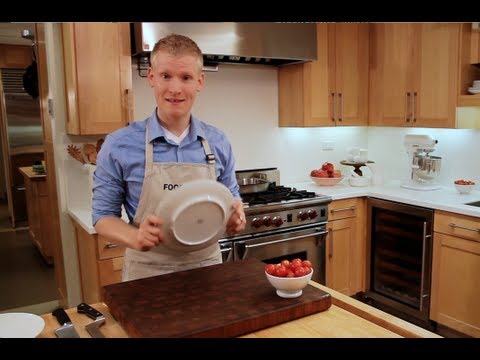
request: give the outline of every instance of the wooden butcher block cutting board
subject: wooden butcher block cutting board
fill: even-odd
[[[265,264],[255,259],[249,259],[146,278],[104,286],[104,300],[113,316],[121,325],[130,337],[234,337],[326,310],[331,306],[331,295],[310,285],[306,287],[299,298],[288,299],[279,297],[266,278],[264,271]]]

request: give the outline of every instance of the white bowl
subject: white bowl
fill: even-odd
[[[351,186],[356,187],[362,187],[370,185],[370,178],[368,177],[353,177],[353,176],[349,178],[349,182]]]
[[[301,296],[303,292],[303,289],[307,286],[309,281],[312,277],[314,271],[315,270],[311,269],[310,273],[306,275],[299,277],[290,277],[292,278],[274,276],[269,274],[265,272],[267,278],[270,283],[276,290],[277,295],[284,298],[295,298]]]
[[[311,179],[317,184],[321,186],[333,186],[340,182],[343,178],[343,175],[342,177],[330,178],[326,178],[314,177],[310,176]]]
[[[470,185],[468,185],[454,184],[458,192],[462,194],[467,194],[471,192],[475,186],[474,184]]]
[[[469,89],[468,87],[468,92],[471,94],[480,94],[480,88],[474,87],[470,87]]]

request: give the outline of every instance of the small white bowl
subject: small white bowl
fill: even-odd
[[[453,184],[455,185],[455,187],[460,194],[468,194],[472,191],[475,186],[474,184],[470,185]]]
[[[349,178],[349,182],[351,186],[356,187],[362,187],[370,185],[370,178],[368,177],[353,177],[353,176]]]
[[[469,89],[468,87],[468,92],[471,94],[480,94],[480,88],[474,87],[470,87]]]
[[[312,277],[314,271],[315,270],[311,269],[310,273],[306,275],[299,277],[290,277],[292,278],[274,276],[269,274],[265,272],[267,278],[270,283],[276,290],[277,295],[283,298],[295,298],[301,296],[303,292],[303,289],[307,286],[309,281]]]
[[[342,177],[330,178],[326,178],[314,177],[310,176],[313,181],[317,184],[321,186],[333,186],[340,182],[343,178],[343,175]]]

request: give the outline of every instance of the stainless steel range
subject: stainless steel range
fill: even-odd
[[[259,191],[248,192],[241,194],[244,205],[246,220],[245,230],[234,236],[227,235],[220,241],[224,262],[256,257],[266,263],[276,263],[283,259],[291,259],[298,258],[311,260],[314,270],[313,280],[325,285],[325,244],[327,232],[327,206],[332,200],[330,196],[318,195],[313,192],[278,185],[280,177],[279,171],[275,168],[237,171],[237,180],[241,183],[254,183],[250,181],[245,182],[241,179],[262,179],[268,181],[268,187]]]

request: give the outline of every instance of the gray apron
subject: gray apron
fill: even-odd
[[[209,164],[167,162],[153,163],[153,143],[148,142],[148,121],[146,128],[145,172],[144,181],[138,206],[133,222],[134,226],[139,226],[146,216],[155,213],[157,207],[173,184],[181,185],[189,181],[200,179],[208,179],[215,180],[215,160],[206,139],[202,139],[202,145]],[[126,249],[122,276],[122,280],[126,281],[205,266],[222,263],[222,258],[219,245],[216,243],[204,249],[188,253],[179,253],[167,248],[161,243],[147,252],[138,251],[130,248]]]

